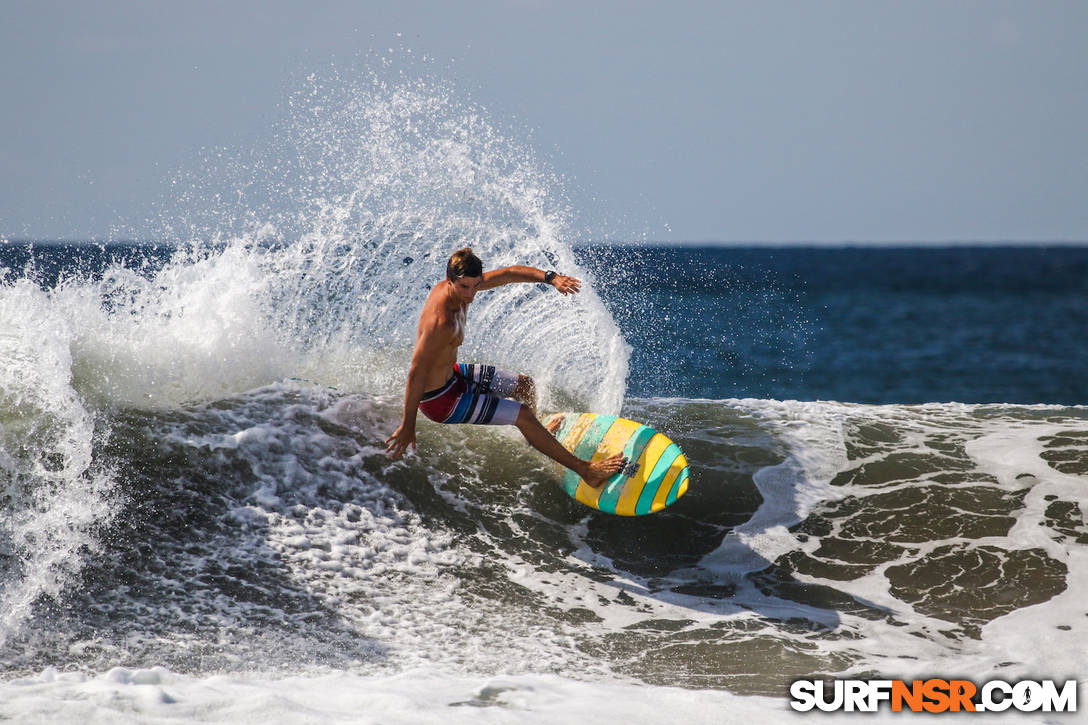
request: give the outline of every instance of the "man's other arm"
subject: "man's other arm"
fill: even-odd
[[[484,273],[479,289],[484,290],[512,283],[545,283],[545,271],[533,267],[516,265],[490,271]],[[580,280],[564,275],[557,275],[551,281],[551,285],[564,295],[580,292]]]

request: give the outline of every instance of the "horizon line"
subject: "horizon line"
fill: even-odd
[[[1070,247],[1088,246],[1088,240],[1062,239],[1044,239],[1040,240],[1012,239],[879,240],[846,239],[842,240],[717,240],[712,239],[664,240],[597,239],[586,241],[573,241],[572,247],[597,246],[672,247],[797,248],[825,247],[830,248],[871,247],[1037,247],[1061,246]],[[142,240],[136,239],[10,238],[0,235],[0,245],[116,245],[123,244],[177,246],[176,242]]]
[[[613,244],[659,246],[739,246],[745,247],[760,246],[803,246],[807,247],[828,246],[1015,246],[1081,246],[1088,245],[1088,239],[952,239],[938,240],[872,240],[854,239],[832,240],[718,240],[709,239],[699,240],[593,240],[584,244]]]

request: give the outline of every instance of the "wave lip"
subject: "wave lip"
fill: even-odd
[[[570,248],[569,214],[558,179],[526,149],[499,134],[480,107],[458,100],[450,88],[436,81],[347,80],[312,80],[289,104],[289,114],[265,154],[211,154],[199,169],[174,179],[173,211],[162,210],[162,246],[88,262],[78,246],[36,247],[26,268],[4,277],[0,326],[0,452],[6,509],[0,543],[7,571],[0,607],[0,631],[14,635],[42,595],[57,598],[65,593],[119,513],[128,515],[135,471],[113,469],[145,463],[120,457],[108,441],[118,425],[131,435],[131,419],[160,424],[159,416],[185,416],[288,378],[310,379],[323,387],[379,396],[403,390],[418,313],[430,285],[443,277],[445,260],[455,248],[471,244],[491,267],[527,263],[587,278],[587,290],[571,299],[533,285],[514,285],[482,296],[470,313],[470,340],[462,350],[468,361],[486,361],[535,376],[545,407],[557,399],[600,410],[618,409],[622,402],[629,349]],[[40,285],[33,266],[40,260],[58,272]],[[191,486],[202,474],[192,470],[176,474]],[[121,473],[127,481],[122,495],[115,481]]]

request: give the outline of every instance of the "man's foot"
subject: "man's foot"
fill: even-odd
[[[605,481],[621,469],[627,463],[626,458],[619,454],[615,454],[609,458],[588,462],[588,470],[582,474],[583,480],[589,485],[594,488],[601,486]]]
[[[563,423],[565,416],[563,415],[555,415],[548,423],[545,427],[548,432],[554,436]]]

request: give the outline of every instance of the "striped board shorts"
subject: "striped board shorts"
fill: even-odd
[[[483,365],[456,363],[453,368],[454,374],[441,388],[424,393],[418,408],[430,419],[436,422],[451,424],[468,423],[472,424],[511,425],[515,423],[522,404],[505,396],[512,396],[518,381],[518,374]]]

